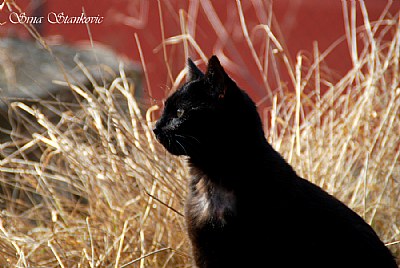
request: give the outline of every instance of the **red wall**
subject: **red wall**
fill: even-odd
[[[42,8],[35,8],[35,4],[42,1],[16,1],[23,10],[34,16],[46,16],[49,12],[62,13],[72,16],[80,16],[83,7],[88,16],[100,16],[105,17],[103,23],[89,25],[93,40],[108,45],[120,53],[135,61],[141,61],[134,36],[137,32],[141,44],[151,85],[152,95],[157,99],[161,99],[171,84],[165,64],[162,49],[155,50],[161,43],[160,18],[159,14],[158,1],[134,0],[85,0],[63,1],[59,0],[43,1]],[[235,1],[231,0],[221,1],[189,1],[169,0],[171,1],[160,1],[166,38],[180,34],[179,11],[181,9],[188,13],[196,7],[195,3],[199,2],[198,9],[196,36],[196,40],[207,56],[214,54],[217,36],[221,34],[220,28],[215,32],[206,15],[204,3],[212,3],[214,9],[220,20],[229,33],[231,45],[223,44],[223,52],[236,63],[242,60],[246,68],[236,69],[228,65],[228,70],[241,86],[251,92],[254,98],[261,99],[265,93],[257,67],[251,57],[250,51],[242,35]],[[280,29],[280,40],[284,39],[293,60],[299,51],[305,51],[305,63],[308,57],[312,57],[313,42],[318,41],[319,50],[324,52],[332,43],[345,34],[342,5],[346,1],[334,0],[325,1],[317,0],[281,0],[273,2],[273,10]],[[45,21],[39,28],[42,35],[46,37],[50,42],[59,42],[74,43],[89,40],[86,24],[51,24]],[[332,52],[325,62],[339,75],[344,74],[351,66],[348,47],[345,40]],[[264,2],[264,7],[268,6],[269,1],[244,1],[242,5],[250,33],[254,26],[263,22],[262,13],[266,12],[266,8],[255,8],[254,4]],[[172,74],[174,78],[184,65],[185,61],[182,46],[169,46],[167,50],[169,56],[168,60],[172,68]],[[17,36],[29,38],[27,31],[20,25],[8,23],[0,27],[0,36]],[[377,19],[388,2],[381,0],[365,0],[371,21]],[[254,36],[257,51],[261,48],[265,36],[259,30]],[[0,22],[6,22],[9,18],[4,6],[0,16]],[[392,13],[400,9],[400,1],[395,1],[391,8]],[[125,25],[126,17],[136,18],[135,25]],[[358,7],[357,24],[361,26],[362,16]],[[289,77],[282,75],[282,81],[288,81]],[[191,55],[195,59],[200,58],[192,51]],[[355,1],[347,1],[348,8]],[[278,31],[274,28],[274,33],[278,35]],[[271,82],[274,88],[276,83]]]

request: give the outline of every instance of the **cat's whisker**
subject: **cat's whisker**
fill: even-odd
[[[199,144],[201,144],[199,140],[193,136],[185,134],[186,135],[178,135],[181,136],[184,138],[189,138],[195,141]]]
[[[180,140],[181,144],[183,144],[185,148],[188,148],[192,150],[193,152],[193,148],[195,150],[198,150],[201,144],[199,140],[198,139],[194,137],[189,135],[185,135],[175,134],[175,138]]]
[[[175,135],[177,138],[181,138],[186,142],[192,145],[197,145],[195,144],[201,145],[200,141],[196,138],[192,136],[188,135],[175,134]]]
[[[176,144],[178,144],[183,150],[186,155],[187,155],[187,152],[184,146],[176,139],[175,140]]]
[[[168,145],[169,149],[171,146],[171,138],[169,137],[167,137]]]

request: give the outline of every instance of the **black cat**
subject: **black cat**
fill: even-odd
[[[372,228],[359,216],[338,200],[315,185],[297,176],[293,169],[268,143],[265,138],[260,117],[254,103],[246,93],[240,89],[226,73],[215,55],[209,61],[206,73],[202,73],[189,58],[188,63],[188,75],[187,82],[167,99],[163,113],[156,125],[154,132],[157,138],[172,155],[187,155],[191,174],[185,212],[187,226],[196,265],[201,268],[219,267],[295,267],[396,268],[396,263],[390,252],[380,240]]]

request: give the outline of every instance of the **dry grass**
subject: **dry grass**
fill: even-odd
[[[50,122],[40,110],[17,102],[12,104],[12,110],[18,117],[21,124],[37,126],[32,133],[13,133],[13,141],[0,145],[2,156],[0,163],[1,207],[0,226],[0,267],[190,267],[189,247],[182,215],[187,173],[183,159],[171,156],[158,146],[151,132],[152,125],[151,114],[158,107],[152,107],[144,114],[133,97],[134,85],[128,83],[121,65],[120,74],[107,88],[93,83],[93,92],[66,82],[80,100],[80,109],[70,109],[61,114],[61,120],[56,123]],[[337,82],[328,81],[319,67],[327,53],[320,53],[316,46],[310,66],[304,66],[302,54],[291,64],[283,45],[273,33],[271,23],[258,26],[266,31],[265,57],[261,57],[252,46],[241,5],[237,2],[240,23],[261,75],[265,75],[266,62],[281,61],[286,65],[295,94],[280,89],[273,91],[265,79],[266,94],[273,105],[264,111],[268,139],[302,175],[337,196],[366,219],[395,253],[400,257],[400,180],[400,69],[400,34],[399,13],[391,17],[385,12],[378,22],[371,22],[361,1],[364,26],[356,29],[351,14],[355,7],[350,5],[347,20],[346,39],[350,45],[354,68]],[[181,12],[182,36],[166,37],[164,44],[164,54],[168,52],[167,46],[176,46],[186,53],[190,47],[205,61],[205,56],[187,29],[185,14]],[[172,82],[173,87],[179,84],[184,74],[183,69]],[[205,8],[213,8],[209,1],[201,1]],[[358,52],[356,42],[362,42],[362,50]],[[319,91],[323,87],[329,87],[324,95]]]

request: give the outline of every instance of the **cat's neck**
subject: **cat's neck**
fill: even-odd
[[[191,173],[203,173],[207,179],[218,183],[230,188],[245,187],[255,185],[247,178],[256,178],[261,174],[267,174],[268,180],[272,183],[276,182],[278,184],[284,183],[285,179],[289,179],[296,176],[294,171],[279,154],[271,146],[264,137],[256,139],[242,139],[239,144],[226,147],[222,146],[208,154],[202,154],[189,157],[188,161]],[[246,178],[245,183],[243,179]]]
[[[268,144],[264,138],[240,139],[235,140],[233,137],[225,140],[219,144],[215,144],[210,150],[206,150],[201,153],[194,156],[190,156],[188,160],[191,167],[201,171],[207,175],[219,177],[224,176],[234,176],[248,173],[263,162],[267,151],[273,150]]]

